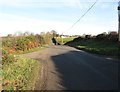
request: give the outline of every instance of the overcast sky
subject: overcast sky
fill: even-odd
[[[114,31],[118,31],[118,13],[117,9],[118,3],[119,0],[98,0],[98,1],[94,7],[75,25],[71,30],[68,30],[74,22],[75,23],[87,10],[96,0],[0,0],[0,36],[3,36],[9,34],[13,34],[20,31],[22,32],[29,31],[35,33],[45,32],[53,30],[55,30],[60,34],[79,35],[86,34],[90,34],[95,35],[103,32]]]

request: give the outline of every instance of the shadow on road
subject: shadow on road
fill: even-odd
[[[112,60],[109,60],[95,56],[90,55],[83,53],[85,52],[75,51],[71,51],[63,54],[57,55],[52,56],[51,58],[53,62],[57,72],[62,76],[59,76],[62,81],[61,85],[65,87],[68,90],[117,90],[118,88],[118,64]]]

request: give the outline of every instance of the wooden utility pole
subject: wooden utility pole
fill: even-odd
[[[118,3],[118,29],[119,41],[119,45],[120,43],[120,0]]]

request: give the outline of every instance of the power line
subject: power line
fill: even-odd
[[[76,21],[67,31],[68,31],[74,27],[86,14],[91,10],[98,1],[99,0],[96,0],[88,10]],[[62,34],[63,34],[63,33],[62,32]]]

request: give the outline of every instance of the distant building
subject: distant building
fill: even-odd
[[[64,38],[68,38],[66,36],[63,35],[60,37]]]

